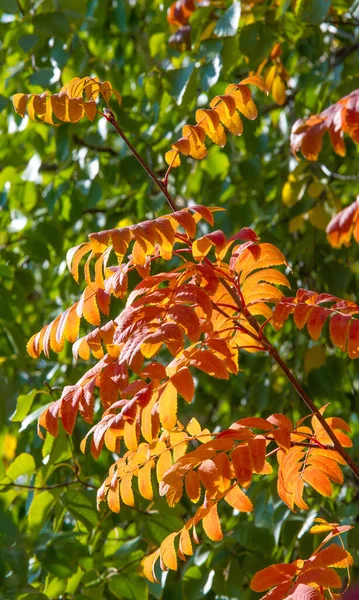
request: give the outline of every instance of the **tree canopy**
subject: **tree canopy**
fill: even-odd
[[[68,272],[65,253],[87,241],[89,233],[131,227],[141,222],[166,219],[170,211],[162,188],[148,176],[111,123],[112,113],[95,114],[92,108],[69,109],[59,91],[75,78],[93,77],[117,90],[110,103],[116,122],[170,195],[179,211],[198,205],[225,209],[214,214],[216,226],[228,238],[241,231],[248,243],[272,244],[284,254],[281,285],[289,284],[293,292],[276,306],[274,325],[267,334],[318,408],[327,405],[326,415],[350,424],[351,456],[359,461],[359,426],[357,408],[359,377],[357,347],[331,327],[300,329],[289,315],[297,303],[309,300],[297,288],[330,294],[335,302],[344,299],[338,310],[356,311],[350,303],[359,303],[358,266],[358,173],[359,3],[343,0],[161,1],[88,0],[1,0],[0,141],[0,332],[0,449],[0,593],[6,599],[101,598],[198,599],[260,599],[264,588],[248,586],[255,573],[275,563],[287,563],[285,572],[291,574],[292,560],[310,558],[322,539],[308,533],[317,517],[344,527],[343,540],[354,558],[353,577],[358,576],[359,536],[351,527],[359,520],[358,483],[348,468],[342,483],[338,474],[331,498],[317,494],[318,482],[307,480],[308,512],[299,503],[294,513],[283,502],[276,475],[255,476],[247,495],[254,512],[233,511],[234,499],[220,512],[223,540],[204,527],[192,557],[165,573],[156,568],[158,583],[144,577],[144,561],[172,532],[180,530],[194,513],[186,495],[172,508],[164,498],[135,490],[135,507],[123,505],[118,515],[105,502],[96,507],[96,492],[107,478],[112,459],[110,453],[82,453],[79,446],[93,425],[77,419],[71,437],[62,422],[57,438],[47,431],[42,441],[35,428],[38,417],[60,396],[64,386],[75,386],[85,372],[86,351],[80,349],[75,361],[69,343],[46,359],[31,343],[26,351],[28,339],[77,301],[83,290]],[[269,355],[240,350],[239,374],[214,380],[207,369],[194,371],[194,404],[178,403],[178,419],[185,424],[193,417],[201,430],[222,431],[250,415],[265,418],[274,413],[286,414],[294,423],[307,414],[286,376]],[[35,117],[50,103],[42,95],[45,89],[54,95],[50,125]],[[185,133],[200,123],[207,137],[192,148]],[[224,109],[218,113],[229,130],[225,141],[220,120],[208,111],[216,97]],[[231,84],[250,89],[250,104],[242,89],[234,114]],[[129,273],[130,291],[140,282],[139,272]],[[261,76],[270,93],[251,85]],[[217,235],[207,244],[220,248]],[[98,418],[100,409],[97,398],[93,409]],[[197,257],[206,251],[197,244]],[[91,330],[83,324],[81,336]],[[202,236],[211,231],[205,224]]]

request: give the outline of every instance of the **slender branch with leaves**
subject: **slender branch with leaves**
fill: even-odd
[[[114,128],[167,200],[171,213],[133,225],[92,233],[87,240],[68,252],[67,265],[77,283],[83,258],[85,287],[79,300],[30,339],[27,352],[34,358],[62,350],[66,341],[71,344],[74,360],[96,361],[75,385],[66,385],[60,398],[49,405],[39,417],[39,436],[45,430],[56,437],[60,422],[71,437],[78,413],[89,424],[95,417],[95,399],[99,397],[103,412],[80,445],[85,453],[88,439],[92,455],[97,460],[105,446],[115,460],[97,494],[99,506],[103,501],[117,514],[123,505],[135,506],[134,481],[141,496],[151,502],[163,495],[172,508],[185,496],[194,504],[201,503],[180,531],[172,531],[142,564],[145,575],[154,582],[158,561],[162,570],[178,568],[177,555],[182,561],[193,554],[193,542],[198,543],[197,525],[201,524],[206,535],[215,542],[223,539],[220,512],[223,502],[240,512],[251,512],[254,505],[246,493],[254,477],[276,477],[279,497],[291,510],[309,510],[312,491],[330,498],[344,481],[343,466],[359,479],[359,467],[347,451],[352,445],[349,426],[340,416],[325,416],[326,406],[317,407],[270,340],[273,330],[279,330],[292,314],[296,328],[306,327],[311,338],[317,341],[327,320],[332,343],[352,359],[359,357],[359,305],[334,296],[300,289],[290,298],[281,291],[290,287],[288,262],[277,246],[260,240],[252,229],[245,227],[230,237],[213,227],[216,213],[224,209],[199,204],[178,210],[168,188],[170,170],[180,165],[179,154],[201,160],[206,154],[206,137],[222,147],[226,142],[226,130],[240,136],[244,128],[240,114],[250,120],[258,117],[250,85],[266,92],[265,82],[256,74],[230,85],[210,102],[210,108],[196,111],[196,125],[184,125],[181,137],[166,154],[167,171],[163,180],[148,166],[123,131],[109,103],[111,95],[122,101],[110,83],[89,77],[72,79],[58,94],[15,95],[15,111],[56,126],[61,121],[73,123],[86,117],[92,120],[100,113]],[[266,416],[248,415],[220,431],[210,431],[194,417],[183,424],[182,403],[192,404],[196,395],[196,372],[201,371],[214,378],[226,380],[239,374],[241,352],[267,353],[280,368],[309,412],[295,423],[286,415],[276,413]],[[342,584],[334,568],[351,566],[351,555],[337,544],[323,548],[323,544],[346,529],[339,525],[323,523],[312,530],[331,532],[309,560],[268,567],[255,575],[250,586],[258,593],[274,587],[264,598],[280,600],[284,598],[329,598]],[[326,113],[295,127],[293,147],[307,155],[308,136],[321,136],[326,128],[332,136],[332,111],[345,112],[343,129],[357,141],[350,124],[353,93],[328,112],[328,124],[321,126]],[[94,328],[80,338],[80,326],[83,319]],[[99,97],[106,105],[101,111],[95,101]],[[78,479],[61,485],[86,484]],[[344,147],[335,139],[337,152]]]

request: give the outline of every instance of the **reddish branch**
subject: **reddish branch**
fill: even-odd
[[[250,325],[257,333],[257,335],[243,327],[243,324],[236,320],[232,322],[251,337],[265,349],[272,357],[282,370],[291,384],[313,415],[315,415],[323,428],[333,443],[333,447],[340,455],[359,480],[359,467],[353,460],[340,443],[335,434],[328,424],[324,417],[283,360],[276,349],[264,334],[262,328],[248,310],[246,306],[238,283],[234,280],[229,284],[227,280],[222,275],[221,282],[233,299],[238,308],[238,312],[243,314]],[[132,153],[159,188],[165,196],[168,203],[172,211],[176,212],[176,206],[164,182],[159,179],[150,167],[146,164],[120,128],[113,113],[109,109],[105,109],[104,113],[101,113],[115,128]],[[224,315],[230,318],[218,305],[216,309]],[[189,247],[192,241],[187,240]],[[207,262],[214,268],[215,268],[210,261]]]

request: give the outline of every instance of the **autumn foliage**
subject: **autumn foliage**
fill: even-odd
[[[166,153],[165,159],[170,168],[181,166],[179,154],[188,155],[196,159],[202,159],[208,154],[204,143],[207,136],[218,146],[223,147],[226,143],[226,133],[224,127],[235,135],[241,135],[243,131],[243,124],[240,113],[248,119],[253,120],[257,118],[258,112],[248,85],[253,85],[268,93],[267,88],[262,78],[257,75],[253,75],[244,79],[238,84],[232,84],[227,87],[224,94],[213,98],[208,109],[200,109],[196,111],[196,126],[184,125],[181,138],[172,145],[172,149]]]
[[[254,506],[247,493],[254,477],[276,477],[279,497],[292,511],[309,509],[312,492],[329,498],[344,480],[342,468],[347,464],[356,471],[344,449],[352,445],[349,425],[338,416],[324,417],[325,406],[318,410],[307,398],[264,331],[280,329],[292,314],[295,328],[307,328],[310,337],[317,341],[327,320],[331,343],[353,359],[359,356],[359,307],[352,301],[300,289],[291,297],[284,296],[290,268],[280,248],[260,240],[253,230],[245,227],[229,238],[214,228],[214,217],[219,208],[196,205],[138,224],[94,233],[83,243],[69,251],[66,264],[78,283],[82,261],[85,286],[78,301],[29,339],[28,352],[34,358],[63,350],[66,341],[71,344],[74,360],[96,361],[75,385],[65,387],[60,398],[44,411],[39,420],[39,436],[44,429],[56,437],[60,419],[66,432],[71,435],[78,415],[91,424],[95,415],[95,398],[100,398],[102,414],[80,445],[84,453],[88,442],[92,455],[96,460],[104,448],[117,455],[97,495],[99,504],[104,501],[117,514],[123,505],[135,506],[134,489],[149,502],[160,494],[172,508],[185,495],[196,507],[180,531],[172,531],[146,559],[143,566],[145,575],[154,582],[157,560],[163,570],[178,568],[178,556],[182,561],[193,554],[193,544],[199,543],[199,525],[210,540],[219,541],[223,536],[220,513],[223,504],[242,512],[251,512]],[[197,370],[224,381],[238,374],[241,352],[266,352],[275,359],[311,411],[295,423],[285,415],[247,416],[221,431],[210,431],[193,418],[183,424],[181,417],[181,405],[195,401]],[[262,599],[323,600],[327,590],[340,590],[342,583],[336,569],[351,566],[351,556],[341,545],[322,546],[349,528],[324,522],[312,528],[312,533],[330,532],[311,558],[267,567],[255,575],[250,586],[259,593],[271,589]],[[248,84],[267,90],[263,81],[257,74],[230,86],[210,103],[210,108],[196,111],[196,125],[184,125],[181,137],[165,156],[170,168],[180,165],[179,153],[201,160],[206,154],[205,137],[222,147],[226,141],[225,127],[237,136],[243,132],[239,113],[252,120],[258,115]],[[90,78],[74,79],[55,96],[17,94],[14,98],[15,111],[24,116],[26,106],[30,117],[54,124],[53,115],[60,121],[76,122],[84,116],[93,119],[98,111],[95,100],[101,95],[107,106],[111,93],[121,100],[110,84]],[[343,130],[358,142],[358,133],[355,123],[357,95],[355,91],[322,114],[294,126],[293,148],[313,160],[319,152],[323,133],[328,130],[337,152],[343,153]],[[354,208],[345,219],[336,218],[327,230],[333,244],[346,243],[354,221]],[[93,327],[88,334],[81,331],[83,320]],[[129,288],[132,273],[140,282]],[[187,3],[178,3],[180,12]]]
[[[292,150],[295,154],[300,150],[307,160],[316,161],[322,149],[323,139],[325,132],[329,133],[330,140],[335,152],[340,156],[345,156],[346,152],[344,140],[344,133],[347,133],[355,143],[359,143],[359,90],[355,90],[317,115],[313,115],[306,119],[300,119],[295,122],[292,129],[291,138],[291,146]]]

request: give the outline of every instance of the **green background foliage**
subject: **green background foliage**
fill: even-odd
[[[105,451],[97,462],[89,455],[82,455],[78,447],[89,426],[78,421],[72,440],[62,431],[57,439],[47,435],[43,444],[36,432],[36,420],[43,407],[58,397],[64,385],[76,383],[85,370],[83,362],[74,363],[68,346],[59,356],[33,361],[26,353],[26,340],[79,297],[80,289],[65,269],[66,250],[86,239],[89,232],[152,218],[168,211],[163,197],[103,118],[55,128],[21,119],[13,112],[10,97],[17,92],[40,93],[45,89],[55,92],[72,77],[92,75],[109,80],[124,98],[121,108],[113,106],[121,126],[147,162],[162,177],[165,171],[164,154],[179,136],[183,123],[194,123],[194,111],[257,68],[278,41],[283,46],[282,60],[290,76],[285,106],[279,108],[270,96],[254,93],[260,116],[255,122],[245,121],[242,137],[229,136],[225,149],[210,145],[208,157],[200,162],[183,158],[181,168],[171,173],[169,187],[179,208],[192,202],[225,207],[228,211],[216,217],[216,225],[230,235],[244,226],[253,227],[263,240],[278,245],[291,264],[293,290],[300,286],[359,301],[358,246],[333,251],[326,240],[325,226],[339,208],[352,202],[359,192],[358,148],[348,139],[345,159],[334,154],[327,137],[319,162],[296,161],[289,149],[289,133],[294,120],[320,111],[359,86],[359,3],[345,0],[286,0],[254,2],[217,2],[197,10],[191,18],[191,42],[186,50],[168,41],[172,33],[166,19],[169,0],[0,0],[1,71],[0,76],[0,326],[0,452],[0,593],[4,599],[141,599],[258,598],[248,587],[252,574],[269,563],[308,557],[319,541],[306,533],[315,517],[355,524],[359,515],[358,486],[348,471],[345,485],[337,487],[334,499],[324,500],[313,492],[310,511],[293,514],[279,501],[273,476],[256,481],[248,491],[256,506],[252,516],[234,514],[229,507],[221,513],[225,538],[214,545],[203,534],[194,556],[177,571],[161,576],[159,584],[150,584],[141,576],[140,561],[172,531],[181,528],[192,507],[185,500],[171,510],[162,498],[150,504],[138,495],[136,509],[124,507],[119,515],[96,509],[96,490],[106,475],[111,458]],[[205,428],[227,427],[237,418],[280,411],[295,419],[305,414],[297,396],[269,357],[242,354],[240,375],[224,383],[199,374],[194,406],[181,408],[180,419],[195,416]],[[359,424],[358,419],[359,361],[351,361],[322,337],[318,342],[310,342],[305,332],[297,332],[290,320],[280,334],[270,331],[270,336],[318,405],[331,403],[328,412],[348,420],[353,427],[354,457],[359,458]],[[359,565],[359,535],[349,534],[349,549]]]

